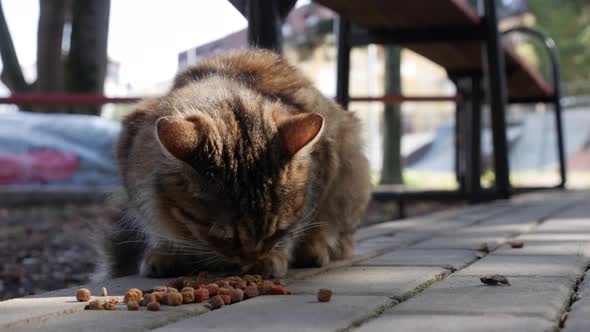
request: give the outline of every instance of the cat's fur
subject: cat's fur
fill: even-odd
[[[278,276],[285,274],[289,264],[304,267],[324,265],[331,260],[350,257],[354,243],[353,235],[368,202],[370,191],[368,163],[361,151],[360,125],[355,116],[323,96],[295,69],[274,53],[257,50],[240,50],[213,57],[179,74],[170,93],[162,98],[145,101],[124,119],[117,155],[125,190],[118,199],[124,213],[114,232],[103,241],[104,261],[101,268],[112,277],[138,272],[147,276],[179,275],[204,270],[236,268],[240,270]]]

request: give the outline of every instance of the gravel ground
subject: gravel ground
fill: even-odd
[[[95,264],[95,253],[92,248],[89,229],[91,224],[104,221],[113,216],[114,212],[103,204],[96,205],[13,208],[0,208],[0,300],[8,299],[72,286],[88,281]]]
[[[0,208],[0,300],[40,293],[52,290],[74,286],[88,281],[94,268],[96,255],[92,247],[91,225],[108,221],[116,215],[116,211],[104,203],[99,204],[54,206],[35,206],[23,208]],[[384,204],[372,202],[369,207],[365,222],[372,223],[390,219],[397,214],[395,204],[391,203]],[[407,208],[407,215],[421,214],[444,208],[442,204],[416,204]]]

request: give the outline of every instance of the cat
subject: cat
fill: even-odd
[[[277,277],[285,275],[289,267],[320,267],[334,260],[351,257],[354,244],[354,234],[369,200],[371,189],[368,162],[362,152],[360,121],[355,116],[324,96],[295,68],[278,55],[269,51],[251,49],[231,51],[206,59],[176,76],[171,91],[164,97],[143,101],[124,119],[116,153],[124,190],[116,198],[123,210],[121,219],[102,243],[102,276],[115,277],[137,273],[150,277],[176,276],[206,270],[234,270]]]

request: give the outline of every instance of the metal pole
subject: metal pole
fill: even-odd
[[[485,0],[485,18],[484,22],[485,28],[485,42],[484,62],[487,66],[487,75],[490,99],[494,151],[494,160],[497,193],[503,198],[510,197],[510,191],[509,170],[506,131],[505,111],[507,102],[507,98],[504,57],[500,39],[496,9],[494,0]]]
[[[466,192],[470,202],[475,203],[480,202],[481,181],[480,183],[481,173],[481,115],[482,101],[481,76],[477,75],[472,75],[469,80],[470,86],[470,103],[467,115],[466,123],[468,132],[466,136],[468,138],[466,143],[467,147],[466,151],[467,165],[466,188]]]
[[[345,19],[339,16],[335,20],[335,31],[337,38],[337,73],[336,100],[344,109],[348,109],[349,99],[349,82],[350,60],[350,55],[351,47],[349,35],[350,35],[350,23]]]
[[[548,52],[551,63],[552,75],[552,81],[554,92],[552,100],[555,106],[555,113],[557,137],[557,149],[560,171],[560,177],[561,179],[558,187],[564,188],[567,180],[567,166],[565,156],[564,140],[562,118],[562,105],[561,101],[562,93],[561,76],[560,72],[558,50],[554,40],[537,30],[529,27],[515,27],[503,32],[504,36],[505,35],[515,32],[520,32],[536,38],[543,42]]]
[[[273,50],[278,53],[282,53],[282,22],[278,2],[275,0],[248,0],[247,6],[248,32],[248,39],[249,45],[259,48],[263,48]]]

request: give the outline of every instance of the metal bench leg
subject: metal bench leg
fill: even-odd
[[[500,41],[500,36],[497,24],[498,22],[494,0],[485,0],[485,52],[483,52],[485,59],[484,63],[487,64],[487,73],[489,97],[491,109],[492,129],[493,134],[494,156],[494,161],[496,189],[500,197],[505,198],[510,196],[509,168],[506,129],[505,112],[507,101],[507,96],[504,59]]]
[[[351,49],[350,36],[350,23],[341,17],[337,17],[335,20],[335,33],[337,37],[337,73],[336,100],[345,110],[348,108],[349,100],[349,83],[350,61],[350,53]]]
[[[481,189],[481,115],[482,101],[481,76],[474,75],[469,78],[470,88],[469,108],[466,108],[465,120],[466,126],[466,137],[471,138],[466,143],[466,158],[467,170],[465,187],[470,203],[477,203],[481,201],[480,193]]]
[[[270,49],[280,53],[282,52],[282,22],[278,0],[248,0],[246,14],[248,22],[248,39],[249,45],[261,48]]]
[[[567,169],[565,154],[562,117],[562,109],[561,98],[562,94],[561,87],[561,78],[559,66],[558,53],[557,48],[553,40],[549,38],[545,38],[545,43],[550,52],[550,57],[552,65],[552,70],[554,93],[555,116],[556,120],[557,142],[557,148],[560,171],[560,182],[558,186],[561,188],[565,188],[567,177],[566,173]]]
[[[565,155],[562,116],[562,109],[561,98],[562,94],[561,87],[561,77],[559,63],[558,49],[553,39],[547,36],[538,30],[528,27],[520,26],[518,27],[514,27],[503,32],[504,36],[505,35],[515,32],[520,32],[536,38],[543,43],[547,51],[551,62],[552,76],[552,81],[554,92],[552,103],[555,105],[555,110],[557,142],[557,149],[561,180],[558,186],[560,188],[565,188],[567,178],[566,174],[567,170]]]

